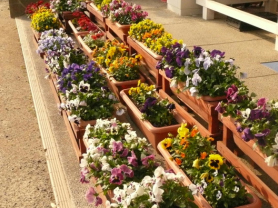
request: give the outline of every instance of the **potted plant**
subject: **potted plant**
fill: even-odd
[[[218,50],[207,51],[200,47],[194,46],[194,50],[189,51],[185,45],[176,42],[170,49],[164,48],[160,49],[164,58],[158,63],[157,68],[165,71],[166,77],[170,79],[170,87],[178,87],[178,90],[182,92],[188,90],[191,96],[201,97],[204,100],[212,101],[211,96],[215,100],[219,100],[224,99],[227,88],[232,84],[240,84],[241,82],[236,76],[236,71],[238,67],[234,65],[234,60],[232,59],[225,60],[224,57],[225,52],[222,52]]]
[[[128,184],[121,189],[119,188],[114,189],[114,194],[113,203],[106,201],[106,207],[143,207],[147,208],[156,207],[167,208],[180,207],[195,208],[199,207],[193,202],[194,199],[191,190],[187,186],[183,186],[181,183],[183,180],[183,175],[179,173],[175,174],[171,172],[164,170],[161,166],[157,167],[152,176],[145,176],[141,181],[137,182],[133,181]]]
[[[87,138],[88,144],[87,152],[84,154],[80,164],[81,170],[81,182],[89,182],[90,178],[95,178],[96,182],[95,186],[100,185],[105,195],[110,191],[118,187],[121,188],[129,181],[140,181],[147,175],[152,173],[159,164],[155,159],[154,155],[152,155],[149,145],[146,139],[138,137],[135,131],[130,131],[130,124],[126,123],[121,123],[116,120],[117,119],[107,120],[98,119],[95,126],[88,126],[86,129],[85,138]],[[99,193],[95,193],[95,197],[98,196]]]
[[[117,58],[112,62],[111,63],[107,69],[103,69],[106,73],[106,75],[113,91],[118,98],[119,100],[120,98],[119,94],[121,90],[132,87],[136,87],[139,80],[142,82],[145,80],[143,76],[139,73],[140,61],[142,57],[139,55],[134,56],[136,57],[130,57],[124,56]]]
[[[81,46],[85,54],[92,59],[92,54],[94,49],[96,48],[100,48],[104,46],[105,44],[106,38],[106,34],[103,32],[99,31],[95,33],[93,32],[89,32],[88,34],[84,35],[85,34],[78,35],[77,39]]]
[[[159,143],[158,148],[170,167],[174,169],[175,172],[183,171],[186,178],[183,182],[186,185],[193,191],[202,195],[194,195],[197,205],[204,207],[211,207],[215,208],[220,207],[261,207],[261,203],[255,194],[254,194],[243,185],[235,174],[235,170],[224,162],[225,159],[215,151],[214,146],[209,143],[213,140],[213,138],[200,136],[198,129],[194,126],[190,131],[185,124],[182,124],[178,131],[178,135],[175,137],[169,137]]]
[[[144,11],[141,10],[141,6],[126,2],[123,0],[112,0],[112,1],[109,5],[109,18],[106,19],[106,24],[108,28],[108,32],[113,31],[122,41],[126,42],[126,40],[130,26],[133,23],[137,23],[143,20],[147,17],[148,13]],[[112,35],[111,32],[110,35]]]
[[[174,134],[179,126],[178,122],[182,122],[182,118],[180,114],[175,110],[175,105],[169,102],[166,95],[162,92],[156,93],[154,84],[150,86],[144,83],[139,82],[137,87],[123,90],[119,93],[127,106],[127,110],[129,114],[133,120],[148,139],[155,149],[158,143],[166,136],[170,133]]]
[[[151,74],[156,78],[156,84],[161,87],[161,77],[156,69],[157,62],[162,59],[161,52],[161,47],[171,47],[172,43],[177,41],[172,38],[171,34],[166,33],[162,25],[156,23],[148,19],[146,19],[136,24],[132,24],[130,28],[129,35],[127,39],[129,45],[131,49],[142,55],[144,61],[147,65]],[[183,41],[178,41],[181,42]]]
[[[98,64],[104,68],[108,68],[111,63],[117,58],[128,55],[128,46],[123,43],[118,42],[120,41],[114,40],[113,41],[107,40],[105,43],[105,45],[103,47],[94,49],[93,52],[92,57],[93,55],[93,59],[95,59]]]
[[[101,25],[104,30],[106,31],[107,27],[105,21],[107,16],[107,12],[101,12],[106,10],[109,6],[109,3],[113,0],[94,0],[94,1],[88,4],[87,5],[87,10],[88,10],[90,15],[90,19],[96,22],[100,25]]]
[[[30,18],[31,18],[33,14],[34,13],[38,11],[39,9],[39,8],[43,7],[47,9],[49,9],[50,5],[49,2],[44,2],[43,0],[39,0],[39,1],[32,3],[28,4],[25,9],[25,13],[29,19]]]
[[[51,10],[44,7],[40,7],[35,13],[33,13],[31,20],[31,27],[33,28],[33,32],[37,42],[39,41],[41,34],[41,32],[51,29],[59,29],[61,25],[59,19],[56,18],[53,12],[51,12]]]
[[[99,27],[94,23],[90,20],[90,18],[86,16],[83,12],[79,11],[76,11],[72,13],[74,17],[73,19],[68,21],[69,25],[71,28],[76,38],[81,34],[89,34],[87,33],[92,32],[96,33],[101,31]]]
[[[69,53],[74,47],[74,42],[70,36],[69,38],[66,32],[65,34],[63,29],[59,29],[59,30],[55,29],[51,29],[51,30],[44,31],[41,36],[41,38],[38,42],[38,47],[36,51],[39,54],[44,54],[45,56],[44,55],[45,62],[48,66],[47,72],[49,73],[53,72],[48,70],[54,70],[55,72],[55,66],[57,66],[58,60],[61,55],[65,55]]]
[[[62,22],[65,26],[66,29],[65,29],[67,33],[71,32],[70,30],[71,28],[69,27],[68,20],[74,19],[73,12],[79,10],[84,9],[86,8],[86,4],[85,1],[79,0],[51,0],[50,3],[50,7],[54,13],[55,13],[58,15]]]

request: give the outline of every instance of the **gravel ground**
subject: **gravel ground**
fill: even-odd
[[[8,1],[0,1],[0,30],[2,33],[0,40],[0,98],[1,102],[0,109],[0,177],[1,184],[0,189],[0,208],[17,207],[49,207],[54,200],[44,152],[34,109],[31,95],[20,44],[17,29],[15,24],[15,20],[10,18]]]

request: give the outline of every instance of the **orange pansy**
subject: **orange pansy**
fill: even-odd
[[[200,157],[201,159],[205,159],[207,155],[207,153],[206,152],[202,152],[201,154],[200,152]]]
[[[180,166],[182,162],[182,160],[178,158],[175,158],[175,160],[178,166],[179,165]]]
[[[181,153],[181,157],[184,158],[185,158],[185,153]]]

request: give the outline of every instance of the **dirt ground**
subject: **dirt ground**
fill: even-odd
[[[9,15],[9,6],[8,1],[0,1],[0,32],[1,30],[0,42],[0,133],[0,208],[21,207],[50,207],[51,202],[55,202],[53,194],[45,157],[39,130],[33,104],[23,58],[17,30],[14,19],[11,19]]]

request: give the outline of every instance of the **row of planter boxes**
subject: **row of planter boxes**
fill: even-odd
[[[105,29],[108,39],[113,39],[116,37],[129,45],[129,53],[132,54],[135,52],[142,55],[150,74],[156,78],[154,82],[158,88],[162,88],[159,93],[161,94],[165,93],[169,98],[169,95],[175,95],[188,107],[208,123],[208,127],[206,128],[192,117],[189,113],[176,103],[177,109],[183,109],[184,119],[193,125],[197,125],[203,136],[211,136],[218,139],[222,139],[221,123],[223,123],[223,142],[217,142],[217,150],[230,161],[233,166],[235,166],[242,175],[251,182],[274,207],[278,206],[278,196],[271,190],[245,165],[238,160],[234,153],[229,150],[234,150],[236,146],[238,146],[265,171],[277,183],[277,177],[275,179],[275,174],[277,175],[277,168],[268,167],[264,162],[264,156],[253,151],[251,146],[246,144],[241,138],[231,134],[231,129],[235,128],[233,123],[226,123],[228,118],[218,119],[218,113],[214,110],[218,102],[205,97],[203,98],[197,99],[193,97],[187,92],[177,93],[178,88],[170,87],[170,80],[166,78],[164,72],[160,72],[155,68],[156,64],[162,57],[153,53],[141,43],[124,34],[121,25],[113,23],[108,19],[102,16],[102,14],[97,10],[93,4],[88,4],[87,8],[90,13],[90,17],[100,24]],[[136,116],[135,114],[136,110],[132,110],[128,106],[128,111],[130,115],[134,120],[138,127],[146,134],[145,132],[150,130],[151,126],[143,124],[141,120],[136,121]],[[85,53],[90,56],[92,51],[83,43],[81,37],[85,34],[78,34],[77,38],[79,41]],[[159,138],[157,135],[147,136],[154,147],[156,147],[159,141],[164,138]],[[125,89],[118,98],[125,100],[127,97]],[[163,134],[159,129],[159,133],[165,138],[170,131]],[[124,88],[117,88],[117,93],[118,93]],[[147,75],[146,81],[152,82]],[[128,27],[124,27],[124,31],[128,31]],[[247,145],[247,149],[242,148]]]

